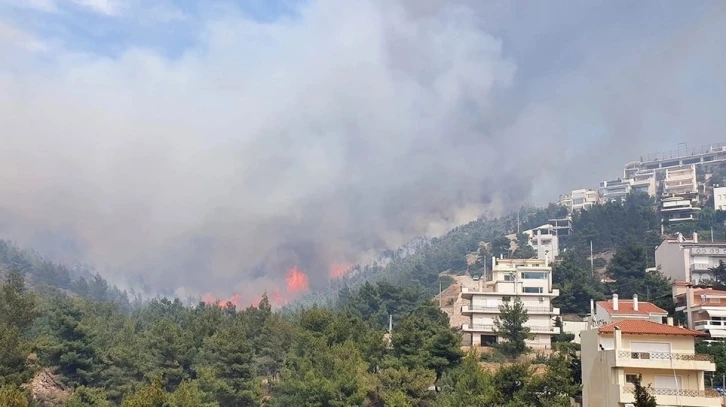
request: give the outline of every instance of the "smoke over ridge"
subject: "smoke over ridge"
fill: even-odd
[[[630,137],[633,149],[654,145],[633,136],[643,128],[628,121],[638,112],[624,112],[601,97],[592,102],[601,115],[588,127],[568,124],[588,95],[602,95],[613,89],[624,91],[631,85],[588,85],[589,76],[572,76],[569,87],[558,88],[565,95],[550,102],[533,93],[529,104],[517,82],[519,65],[508,53],[493,17],[518,13],[500,5],[479,6],[474,2],[387,1],[367,0],[352,2],[317,0],[295,7],[293,15],[265,23],[226,9],[198,22],[192,44],[177,56],[167,56],[151,47],[131,46],[112,56],[62,47],[20,47],[19,35],[0,37],[0,48],[14,60],[0,63],[0,123],[3,131],[0,159],[0,234],[21,242],[57,247],[61,241],[64,255],[93,262],[113,280],[138,281],[182,295],[210,292],[250,295],[287,285],[291,268],[307,273],[303,281],[315,290],[350,264],[368,259],[376,251],[397,246],[420,234],[438,234],[484,213],[495,214],[534,199],[543,202],[581,181],[591,182],[636,153],[619,150],[609,167],[596,165],[578,153],[613,150],[612,144]],[[717,35],[723,14],[720,7],[700,34],[687,24],[683,34],[695,39]],[[681,110],[683,122],[708,121],[708,129],[724,124],[701,109],[703,119]],[[609,134],[580,144],[572,141],[583,135],[572,128]],[[625,62],[611,65],[616,72],[631,73],[635,65]],[[588,173],[573,174],[570,168],[589,163]],[[657,83],[669,82],[675,74],[665,70]],[[598,59],[582,63],[600,67]],[[652,106],[648,112],[669,112]]]

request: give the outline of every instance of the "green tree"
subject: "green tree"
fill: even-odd
[[[649,393],[647,388],[641,385],[642,379],[642,375],[639,374],[634,382],[634,399],[635,397],[634,407],[657,407],[656,398]]]
[[[28,399],[27,395],[15,387],[13,386],[2,386],[0,389],[0,407],[28,407],[29,405]]]
[[[36,297],[27,291],[23,275],[13,268],[8,274],[4,283],[0,288],[0,386],[10,384],[19,385],[27,381],[32,373],[27,363],[27,357],[31,349],[31,343],[26,338],[28,329],[36,317]]]
[[[215,379],[212,383],[213,387],[202,389],[214,395],[221,407],[246,407],[259,405],[261,397],[259,387],[255,379],[254,362],[254,351],[253,344],[247,339],[246,324],[239,316],[227,327],[220,330],[205,341],[199,354],[196,370],[207,368],[211,371]]]
[[[516,358],[527,352],[526,340],[533,338],[529,328],[524,325],[529,320],[527,312],[520,298],[516,297],[512,301],[504,302],[499,308],[500,314],[494,319],[494,324],[498,335],[503,341],[497,344],[497,347],[502,354],[510,358]]]
[[[470,352],[464,358],[460,366],[447,372],[442,378],[439,385],[441,392],[437,400],[439,406],[444,407],[457,407],[461,406],[474,407],[486,407],[494,405],[497,398],[497,394],[493,384],[493,378],[482,369],[479,365],[479,359],[475,352]]]
[[[67,401],[65,407],[110,407],[111,405],[106,399],[104,392],[100,389],[92,388],[81,386],[76,388],[73,393]]]
[[[217,407],[218,403],[214,402],[210,402],[210,397],[201,390],[198,382],[196,381],[184,380],[178,387],[169,397],[168,407]]]
[[[164,391],[162,382],[160,378],[155,378],[151,383],[144,385],[134,393],[124,399],[124,400],[120,407],[165,407],[168,399],[168,394]]]

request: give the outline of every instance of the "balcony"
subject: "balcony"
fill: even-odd
[[[492,324],[475,324],[471,325],[466,324],[462,325],[462,330],[468,332],[487,332],[496,333],[496,326]],[[555,334],[559,333],[559,329],[552,326],[547,326],[538,325],[534,326],[525,326],[530,329],[530,333],[551,334]]]
[[[719,394],[715,390],[709,389],[704,390],[690,389],[660,388],[651,388],[647,391],[655,397],[658,405],[664,405],[703,406],[714,407],[721,406],[721,399]],[[634,403],[634,387],[630,386],[622,386],[620,389],[620,403]]]
[[[722,331],[726,330],[726,320],[700,320],[694,322],[694,329],[700,331],[707,331],[718,330]],[[724,305],[723,303],[719,303],[719,305]]]
[[[499,314],[500,311],[498,305],[497,307],[487,306],[480,306],[464,305],[461,309],[461,314],[484,313]],[[525,305],[525,308],[528,314],[543,314],[560,315],[560,309],[555,307],[530,307]]]
[[[707,271],[711,268],[714,268],[719,266],[718,262],[714,262],[716,263],[692,263],[689,268],[692,271]]]
[[[621,350],[616,353],[615,367],[626,367],[656,369],[671,369],[692,370],[715,371],[714,357],[710,355],[683,353],[657,352],[634,352],[627,350]],[[617,352],[613,350],[605,352]]]

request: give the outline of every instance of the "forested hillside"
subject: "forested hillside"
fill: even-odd
[[[389,284],[367,284],[358,292],[347,292],[336,311],[314,308],[284,314],[273,312],[265,296],[258,306],[236,311],[232,305],[202,304],[188,308],[177,300],[157,300],[128,314],[116,304],[71,296],[56,290],[37,293],[26,291],[21,273],[11,271],[0,291],[0,406],[34,406],[24,385],[37,373],[55,374],[61,385],[54,405],[74,407],[109,406],[137,407],[330,406],[566,406],[579,388],[571,355],[557,353],[545,360],[547,372],[536,374],[530,363],[517,363],[491,374],[479,369],[477,356],[462,354],[459,335],[448,327],[447,316],[419,295]],[[394,312],[393,334],[386,340],[383,314]]]

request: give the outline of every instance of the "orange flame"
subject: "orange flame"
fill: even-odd
[[[351,264],[339,263],[332,263],[330,267],[329,273],[331,278],[335,279],[339,279],[345,275],[351,270],[352,266]]]
[[[287,291],[290,293],[299,293],[308,290],[308,278],[306,274],[295,266],[289,270],[286,280],[287,282]]]

